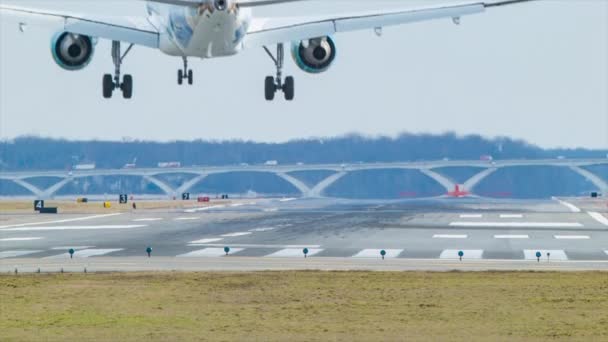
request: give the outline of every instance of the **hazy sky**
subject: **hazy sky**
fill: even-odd
[[[101,74],[113,72],[108,41],[99,41],[93,63],[81,72],[66,72],[53,63],[49,49],[50,39],[57,28],[51,25],[30,25],[24,35],[17,30],[18,19],[4,15],[0,19],[0,136],[5,139],[25,134],[84,139],[120,139],[124,137],[160,140],[185,139],[224,139],[235,138],[274,142],[303,137],[338,135],[351,132],[391,135],[406,131],[440,133],[448,130],[463,134],[476,133],[489,137],[502,136],[522,138],[545,147],[573,147],[608,148],[608,0],[546,0],[529,4],[490,10],[485,14],[463,18],[463,24],[457,28],[449,19],[385,29],[383,38],[377,38],[371,30],[337,35],[339,59],[327,73],[312,76],[301,72],[290,59],[286,64],[286,74],[296,76],[296,100],[291,103],[280,100],[268,103],[263,98],[263,77],[274,74],[273,64],[262,49],[249,50],[230,58],[191,61],[195,74],[195,86],[176,86],[176,72],[182,61],[147,48],[136,48],[125,61],[123,72],[133,74],[135,81],[135,98],[129,102],[118,96],[108,101],[101,98]],[[404,7],[437,2],[397,0],[389,1],[324,0],[255,12],[261,16],[278,15],[297,16],[365,9],[382,6]],[[105,14],[144,15],[143,3],[134,0],[114,1],[16,1],[0,0],[0,2],[73,9]]]

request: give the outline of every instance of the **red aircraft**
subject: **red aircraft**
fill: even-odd
[[[456,184],[455,186],[455,190],[453,191],[448,192],[447,196],[448,195],[450,197],[460,198],[469,196],[471,193],[467,191],[463,190],[460,189],[460,185]]]

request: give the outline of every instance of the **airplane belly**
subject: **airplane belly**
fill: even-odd
[[[203,58],[209,58],[234,55],[238,52],[240,44],[239,40],[235,38],[235,33],[239,28],[238,23],[233,16],[226,13],[220,13],[201,20],[194,30],[191,42],[185,52],[190,56],[195,56]]]

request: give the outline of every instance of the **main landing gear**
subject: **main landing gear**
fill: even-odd
[[[276,92],[280,90],[283,91],[285,99],[288,101],[293,101],[295,94],[295,84],[293,76],[287,76],[283,82],[282,71],[284,63],[284,45],[281,43],[277,45],[277,52],[275,58],[268,48],[264,46],[264,49],[274,62],[277,70],[276,77],[270,76],[266,77],[265,82],[265,97],[268,102],[274,100]]]
[[[188,69],[188,62],[187,57],[183,57],[183,61],[184,67],[183,65],[183,70],[178,70],[177,81],[179,85],[182,85],[185,79],[187,79],[189,85],[193,85],[193,71],[190,69]]]
[[[107,99],[112,97],[114,90],[119,89],[121,90],[124,98],[128,99],[132,98],[133,90],[133,78],[130,74],[125,74],[121,82],[121,65],[124,59],[132,49],[133,44],[130,45],[123,55],[121,55],[121,43],[118,41],[112,41],[112,56],[115,69],[114,77],[110,74],[105,74],[103,77],[103,97]]]

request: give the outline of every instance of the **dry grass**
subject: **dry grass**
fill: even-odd
[[[173,341],[208,340],[231,341],[315,341],[338,340],[342,341],[465,340],[568,340],[593,341],[608,340],[608,273],[531,273],[527,272],[475,273],[430,273],[314,272],[105,274],[0,276],[0,341]]]
[[[59,213],[69,214],[98,213],[105,213],[128,212],[132,210],[132,204],[131,200],[128,204],[120,204],[115,201],[111,201],[112,208],[103,208],[103,202],[76,203],[76,201],[59,201],[49,200],[44,202],[46,207],[59,207]],[[228,201],[215,200],[209,203],[198,203],[194,201],[171,200],[163,201],[144,200],[146,201],[135,201],[137,205],[137,210],[185,209],[189,208],[232,203]],[[24,213],[36,213],[33,209],[33,201],[14,201],[6,200],[0,202],[0,212],[21,214]]]

